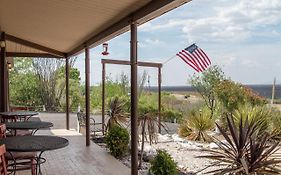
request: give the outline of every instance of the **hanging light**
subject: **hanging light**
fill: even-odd
[[[0,44],[0,48],[2,48],[6,47],[6,45],[5,41],[2,41],[1,39]]]
[[[108,48],[108,43],[103,43],[103,50],[102,55],[106,55],[104,56],[109,55]]]
[[[7,57],[7,61],[6,59],[7,65],[7,67],[10,71],[14,66],[14,61],[12,57]]]
[[[7,66],[9,70],[11,70],[13,66],[12,67],[12,63],[7,63]]]

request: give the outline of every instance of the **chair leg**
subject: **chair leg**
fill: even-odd
[[[35,175],[36,174],[35,169],[36,171],[36,163],[34,158],[32,159],[31,160],[31,175]]]

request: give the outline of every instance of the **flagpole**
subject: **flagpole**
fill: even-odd
[[[178,56],[175,55],[171,57],[161,64],[165,64]]]
[[[271,106],[272,107],[274,103],[275,93],[276,79],[276,77],[274,77],[274,79],[272,89],[272,93]]]

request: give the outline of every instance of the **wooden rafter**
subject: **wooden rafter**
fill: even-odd
[[[37,58],[35,57],[42,58],[63,58],[63,57],[47,53],[29,53],[13,52],[6,52],[6,56],[9,57],[26,57]]]
[[[105,59],[103,59],[100,61],[104,64],[114,64],[125,65],[129,65],[131,64],[130,61],[122,60]],[[161,63],[145,62],[140,62],[139,60],[138,65],[138,66],[145,67],[154,67],[161,68],[162,66],[162,64]]]
[[[30,47],[36,49],[40,50],[44,52],[50,53],[51,55],[55,55],[59,57],[66,57],[66,54],[57,50],[43,46],[33,42],[22,39],[12,35],[6,34],[6,38],[5,39],[9,41],[10,41]]]

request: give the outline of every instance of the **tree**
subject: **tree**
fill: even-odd
[[[34,106],[38,106],[42,105],[39,89],[39,81],[32,66],[32,60],[28,58],[14,58],[14,67],[9,73],[9,85],[10,101],[12,105]]]
[[[39,81],[39,85],[41,94],[41,98],[45,106],[48,111],[56,111],[56,107],[59,106],[59,102],[60,100],[57,96],[57,95],[62,93],[63,89],[60,88],[59,93],[56,89],[56,85],[58,76],[58,71],[61,67],[63,63],[63,60],[59,59],[39,58],[36,59],[34,59],[32,63],[34,67],[36,74],[38,77]]]
[[[46,58],[36,58],[38,59],[33,59],[32,63],[39,80],[39,87],[42,101],[48,111],[57,111],[57,107],[63,107],[63,104],[65,100],[65,76],[64,72],[65,68],[64,63],[65,60],[52,58],[54,59]],[[72,69],[73,66],[76,60],[76,58],[72,58],[74,59],[70,59],[70,85],[74,82],[74,86],[70,86],[70,96],[72,96],[75,91],[76,88],[77,91],[77,83],[79,83],[80,77],[79,79],[80,74],[78,70],[76,69]],[[74,97],[77,97],[77,93],[76,96]],[[72,102],[72,100],[69,101]]]
[[[83,97],[82,88],[80,84],[80,71],[76,68],[70,67],[69,72],[69,103],[70,109],[75,111],[78,107],[79,105],[83,104]],[[59,105],[64,108],[65,107],[66,107],[66,100],[65,77],[65,66],[62,66],[59,70],[59,72],[56,85],[56,91],[61,93],[58,96],[59,101],[60,99]]]
[[[216,86],[220,81],[225,79],[224,73],[222,71],[219,67],[215,65],[210,67],[200,75],[195,75],[195,74],[191,77],[190,82],[193,88],[195,88],[197,92],[201,95],[205,102],[206,106],[210,109],[211,113],[211,119],[213,116],[216,105],[216,99],[215,88]]]

